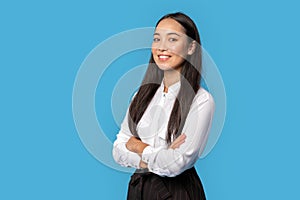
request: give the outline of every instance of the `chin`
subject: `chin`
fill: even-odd
[[[173,68],[169,66],[161,65],[157,64],[158,68],[164,71],[172,70]]]

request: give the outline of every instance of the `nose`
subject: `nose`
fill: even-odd
[[[157,49],[160,51],[166,51],[168,49],[167,46],[166,42],[163,40],[161,40],[158,45]]]

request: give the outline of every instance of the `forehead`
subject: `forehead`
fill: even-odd
[[[165,18],[167,19],[164,19],[160,22],[159,23],[157,26],[155,30],[155,33],[160,33],[171,32],[175,32],[183,34],[185,34],[185,31],[183,26],[175,20],[170,18]]]

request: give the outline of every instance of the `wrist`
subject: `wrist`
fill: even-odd
[[[143,169],[147,168],[148,168],[148,167],[147,163],[146,163],[141,160],[139,165],[140,167],[141,168],[145,168]]]
[[[148,144],[144,143],[141,141],[137,144],[136,151],[136,153],[141,154],[143,153],[144,149],[148,146],[150,146]]]

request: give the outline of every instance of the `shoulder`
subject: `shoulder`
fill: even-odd
[[[215,105],[213,96],[206,90],[204,88],[200,87],[195,96],[192,103],[192,106],[197,106],[195,107],[201,106],[205,104],[207,106],[211,107],[213,110]]]

